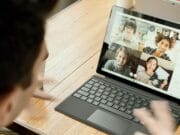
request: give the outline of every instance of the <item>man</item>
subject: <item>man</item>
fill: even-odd
[[[27,104],[30,98],[34,95],[37,97],[45,98],[49,98],[47,95],[37,90],[39,82],[38,77],[42,64],[47,56],[47,52],[46,45],[44,41],[44,27],[46,18],[48,14],[51,10],[55,4],[57,0],[2,0],[0,6],[1,11],[0,14],[0,127],[4,127],[10,124]],[[154,133],[158,133],[158,135],[161,135],[161,132],[154,132],[155,130],[148,125],[155,124],[148,121],[151,117],[147,111],[135,111],[135,115],[141,120],[145,123],[149,130],[152,130],[152,134]],[[162,103],[157,103],[165,106],[162,109],[161,115],[166,116],[171,119],[166,104]],[[167,129],[169,133],[173,134],[170,125],[167,125]],[[161,127],[161,120],[157,121]],[[155,111],[160,111],[156,108],[154,108]],[[145,116],[150,116],[147,120]],[[142,117],[138,115],[143,113]],[[171,122],[168,118],[167,121]],[[156,120],[152,121],[156,123]]]
[[[43,97],[42,92],[35,91],[37,88],[39,83],[38,80],[38,75],[42,64],[46,58],[47,52],[46,46],[44,41],[45,25],[45,20],[48,14],[54,6],[57,0],[3,0],[0,5],[1,12],[0,13],[0,127],[3,127],[9,125],[19,113],[27,104],[30,98],[34,92],[36,97]]]

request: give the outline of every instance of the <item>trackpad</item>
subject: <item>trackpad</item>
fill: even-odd
[[[114,134],[122,135],[126,134],[127,130],[130,125],[130,122],[127,121],[122,118],[121,118],[109,113],[109,112],[104,111],[97,109],[99,110],[97,110],[90,116],[89,116],[87,120],[92,123],[109,131]]]

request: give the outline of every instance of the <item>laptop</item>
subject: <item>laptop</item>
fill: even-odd
[[[88,80],[73,93],[55,108],[55,110],[82,122],[101,130],[109,134],[122,135],[131,135],[136,131],[141,131],[147,134],[149,133],[144,126],[140,123],[138,119],[133,116],[132,112],[134,108],[149,107],[151,100],[165,100],[169,101],[173,115],[179,125],[180,113],[180,108],[179,104],[180,98],[180,81],[178,78],[180,74],[179,70],[180,62],[178,59],[180,56],[180,24],[175,23],[150,16],[137,12],[115,6],[113,6],[110,16],[107,29],[105,36],[97,69],[98,74],[93,76]],[[159,56],[158,52],[160,49],[163,53]],[[166,50],[162,48],[165,46]],[[153,71],[150,74],[149,71]]]

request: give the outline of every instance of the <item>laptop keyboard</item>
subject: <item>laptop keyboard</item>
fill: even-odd
[[[137,123],[139,123],[139,120],[133,116],[133,109],[138,108],[145,107],[149,108],[150,102],[150,100],[144,97],[131,93],[123,88],[114,87],[108,83],[106,83],[94,78],[93,78],[86,83],[78,90],[73,94],[73,96],[79,99],[104,109],[114,113],[123,117],[127,119],[132,120]],[[174,118],[179,121],[180,115],[178,111],[177,113],[174,109],[173,112],[172,110],[173,114]]]

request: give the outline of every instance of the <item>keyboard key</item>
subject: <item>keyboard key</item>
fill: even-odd
[[[127,99],[131,96],[128,95],[124,95],[123,97]]]
[[[95,95],[99,97],[103,94],[101,93],[99,93],[99,92],[95,94]]]
[[[120,106],[115,104],[112,106],[113,108],[118,110]]]
[[[95,94],[97,92],[93,90],[92,90],[88,92],[91,94]]]
[[[136,98],[134,97],[130,97],[129,100],[131,101],[135,101]]]
[[[116,96],[115,100],[119,100],[123,98],[119,96]]]
[[[77,93],[76,93],[72,96],[79,98],[81,97],[81,95]]]
[[[99,87],[101,85],[99,83],[95,83],[94,86]]]
[[[90,84],[85,84],[85,87],[90,88],[93,86]]]
[[[124,107],[126,104],[123,102],[121,102],[120,105],[122,107]]]
[[[93,78],[92,81],[97,82],[98,82],[98,80]]]
[[[107,100],[102,99],[100,102],[104,104],[108,103],[107,102]]]
[[[180,118],[180,116],[178,114],[172,113],[173,117],[176,119]]]
[[[107,87],[111,86],[110,85],[106,83],[104,85]]]
[[[88,98],[86,96],[82,96],[81,98],[82,100],[86,100]]]
[[[118,100],[114,100],[114,102],[113,100],[114,104],[119,104],[121,102]]]
[[[84,96],[88,96],[90,94],[84,91],[80,90],[79,90],[78,93]]]
[[[135,102],[134,108],[140,108],[142,106],[140,104],[136,103]]]
[[[91,104],[98,106],[96,105],[99,105],[99,102],[95,101]]]
[[[89,95],[89,98],[94,99],[95,97],[95,95]]]
[[[109,96],[113,98],[115,97],[115,94],[110,94]]]
[[[95,81],[90,80],[88,83],[92,85],[94,82]]]
[[[172,109],[172,113],[173,113],[180,116],[180,112],[179,112],[174,109]]]
[[[128,114],[132,114],[132,111],[128,109],[129,110],[126,110],[127,115]]]
[[[126,109],[125,107],[120,107],[119,110],[124,112]]]
[[[128,94],[128,92],[124,90],[123,91],[124,94]]]
[[[88,103],[92,103],[93,101],[93,99],[89,98],[87,100]]]
[[[117,96],[118,95],[119,96],[123,96],[123,92],[118,92]]]
[[[111,91],[111,89],[112,88],[109,87],[105,88],[105,91]]]
[[[133,109],[133,106],[131,105],[127,105],[126,108],[129,109]]]
[[[128,102],[128,99],[124,98],[123,97],[122,102],[126,102],[124,103]]]
[[[143,100],[138,100],[140,99],[136,100],[136,103],[140,104],[142,101]]]
[[[105,95],[102,95],[101,98],[103,99],[107,99],[109,97]]]
[[[144,101],[144,102],[141,104],[145,107],[149,106],[149,103]]]
[[[98,89],[97,91],[101,93],[105,90],[102,89]]]
[[[93,100],[100,101],[102,99],[99,97],[97,97]]]
[[[115,89],[115,87],[113,86],[111,86],[111,89]]]
[[[129,105],[134,105],[134,102],[133,101],[129,101],[128,104]]]
[[[107,102],[108,107],[109,106],[112,106],[114,104],[111,102]]]
[[[111,102],[113,101],[113,98],[109,97],[108,98],[107,100]]]
[[[102,85],[105,83],[100,81],[98,82]]]
[[[112,90],[112,93],[115,94],[117,93],[117,90]]]
[[[111,92],[106,91],[102,94],[107,95],[111,94],[109,93]]]
[[[87,92],[91,89],[85,87],[83,87],[80,89]]]
[[[92,87],[92,90],[96,90],[95,91],[99,88],[98,87],[94,87],[96,86]]]
[[[104,85],[100,85],[100,87],[98,88],[104,89],[106,87]]]

